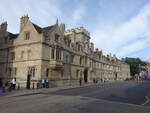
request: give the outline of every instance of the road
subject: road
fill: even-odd
[[[85,87],[69,89],[56,91],[57,92],[44,92],[40,94],[34,95],[23,96],[8,98],[0,98],[0,113],[150,113],[150,104],[149,100],[150,96],[150,83],[148,82],[139,83],[133,82],[117,82],[115,83],[110,83],[94,85],[89,86]]]

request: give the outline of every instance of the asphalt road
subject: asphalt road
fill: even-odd
[[[36,95],[32,95],[16,97],[8,98],[2,98],[0,101],[0,113],[150,113],[150,104],[149,100],[150,96],[150,83],[148,82],[141,83],[131,82],[118,82],[116,83],[110,83],[94,85],[86,87],[69,89],[64,90],[60,90],[56,92],[44,92],[40,94]]]

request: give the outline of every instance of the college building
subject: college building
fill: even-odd
[[[53,84],[58,85],[62,85],[69,82],[67,81],[73,82],[78,81],[80,77],[85,83],[90,82],[94,79],[96,79],[99,81],[104,81],[123,80],[130,77],[130,68],[128,64],[120,60],[114,55],[109,54],[104,56],[103,52],[96,48],[94,48],[94,44],[89,40],[91,39],[90,34],[87,30],[82,27],[68,30],[65,29],[65,24],[59,24],[57,19],[56,24],[49,26],[45,27],[41,27],[37,25],[30,21],[29,17],[27,15],[21,17],[20,22],[20,30],[18,34],[14,34],[7,31],[7,22],[1,23],[0,28],[0,84],[5,83],[9,81],[13,78],[16,78],[18,84],[23,87],[26,86],[29,73],[30,73],[30,82],[36,84],[40,82],[44,78],[48,78]],[[105,43],[104,41],[99,43]]]

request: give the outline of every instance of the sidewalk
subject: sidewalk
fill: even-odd
[[[113,83],[114,81],[108,81],[110,82],[100,83],[102,82],[94,84],[93,82],[85,84],[81,84],[83,85],[81,87],[79,84],[67,86],[63,86],[50,88],[46,88],[32,89],[29,90],[25,89],[17,90],[9,92],[3,93],[1,94],[0,92],[0,98],[3,97],[7,97],[5,98],[10,97],[16,97],[30,95],[40,94],[45,93],[49,93],[54,92],[60,90],[66,89],[81,88],[83,87],[96,85],[109,84]],[[120,81],[115,81],[117,82],[122,82]]]
[[[1,95],[0,93],[0,97],[16,97],[21,96],[32,95],[44,93],[51,92],[53,92],[64,89],[69,89],[83,87],[95,85],[97,84],[90,83],[86,83],[88,84],[84,84],[81,86],[77,85],[73,86],[64,86],[51,88],[47,88],[33,89],[28,90],[26,89],[17,90],[9,92],[4,93]],[[98,84],[100,84],[99,82]]]

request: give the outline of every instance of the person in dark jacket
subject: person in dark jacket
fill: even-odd
[[[80,76],[79,81],[80,87],[82,84],[82,76],[81,78]]]

